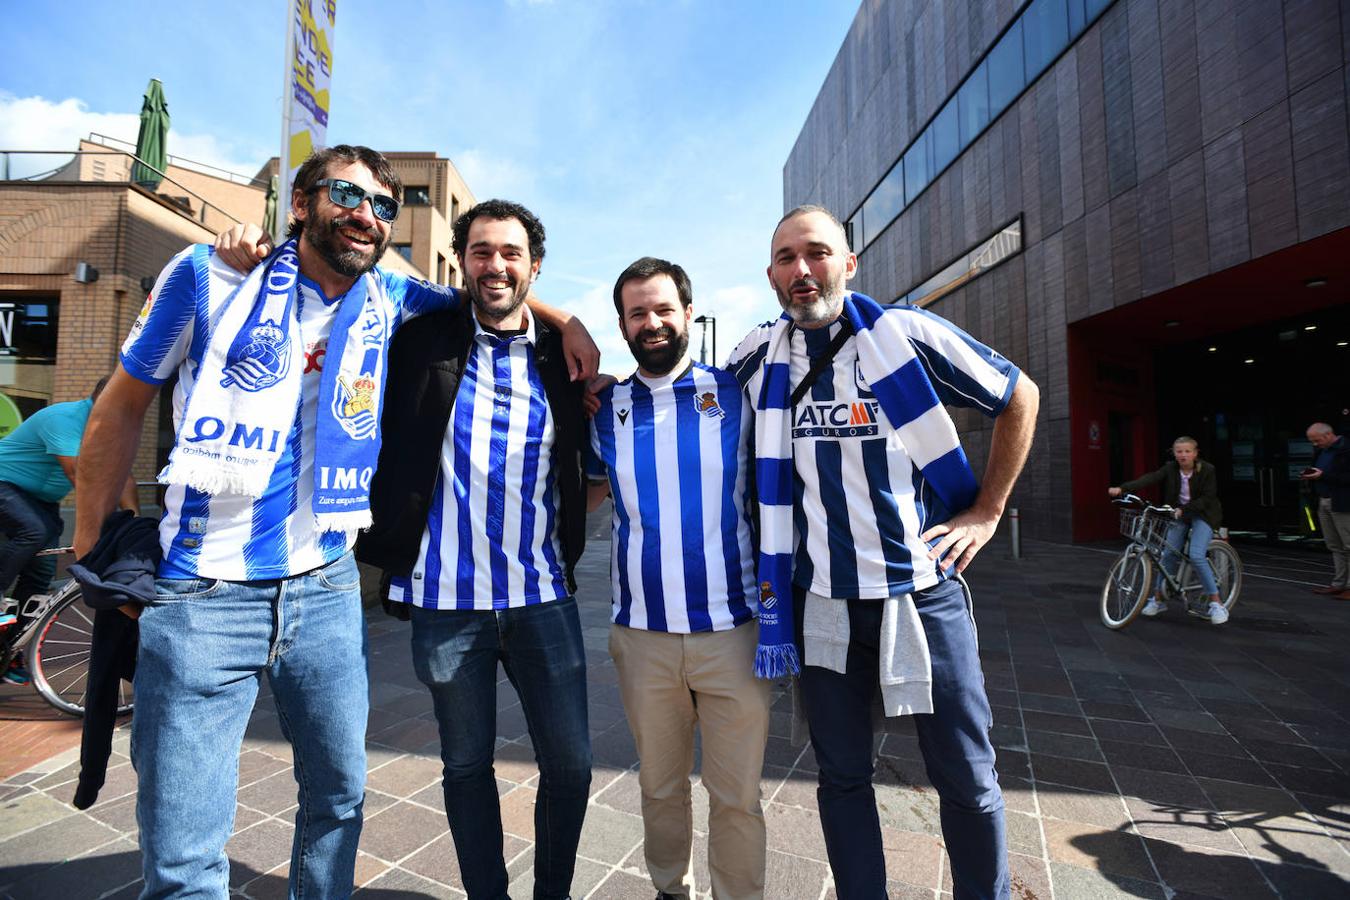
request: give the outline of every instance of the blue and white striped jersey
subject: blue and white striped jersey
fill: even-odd
[[[318,397],[328,338],[341,298],[326,298],[317,284],[301,275],[297,301],[303,346],[292,351],[304,355],[291,364],[302,366],[301,391],[294,422],[266,490],[259,499],[228,493],[210,495],[178,484],[167,488],[159,533],[163,558],[159,571],[160,577],[256,580],[289,577],[331,562],[350,549],[354,537],[341,532],[317,532],[311,506]],[[180,429],[185,405],[214,326],[231,291],[246,277],[222,262],[208,245],[194,245],[179,253],[162,271],[121,351],[121,363],[130,375],[153,385],[179,374],[172,398],[175,428]],[[377,269],[395,310],[388,320],[395,325],[421,313],[456,307],[459,294],[453,289],[414,280],[400,273]]]
[[[512,608],[569,597],[558,534],[559,495],[552,463],[554,422],[534,356],[535,332],[533,316],[526,310],[528,325],[523,335],[499,336],[483,330],[474,316],[475,344],[466,361],[442,445],[442,458],[417,561],[410,576],[392,578],[389,599],[435,609],[486,610]]]
[[[747,481],[753,412],[738,381],[724,370],[690,363],[657,380],[637,375],[600,393],[601,408],[592,421],[593,475],[607,475],[614,504],[611,554],[614,589],[611,620],[621,625],[654,631],[685,633],[728,630],[754,617],[758,612]]]
[[[794,516],[798,541],[794,564],[794,584],[826,597],[874,599],[931,587],[948,576],[926,556],[930,546],[918,538],[923,531],[952,517],[913,461],[860,372],[855,340],[850,337],[793,412]],[[1005,408],[1019,373],[1011,362],[940,317],[919,308],[909,308],[904,327],[917,356],[944,405],[974,408],[993,418]],[[797,386],[843,325],[839,321],[824,329],[792,329],[790,379]],[[764,359],[769,326],[759,326],[736,348],[727,366],[744,384]]]

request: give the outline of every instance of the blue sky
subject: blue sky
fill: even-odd
[[[670,258],[690,271],[697,312],[717,316],[719,363],[750,326],[779,312],[764,275],[771,229],[782,210],[782,166],[857,10],[857,0],[667,0],[663,2],[592,0],[387,0],[338,0],[329,142],[365,143],[386,150],[430,150],[452,158],[479,198],[501,196],[522,202],[539,214],[550,234],[537,294],[582,315],[605,353],[604,369],[626,374],[632,358],[619,338],[610,293],[615,276],[633,259],[647,254]],[[4,13],[10,39],[0,60],[0,149],[72,149],[80,136],[94,130],[133,140],[141,96],[151,76],[163,80],[172,118],[169,152],[251,175],[279,144],[286,5],[282,0],[246,0],[234,5],[130,0],[121,4],[14,4]],[[695,328],[690,343],[697,354],[700,336]]]

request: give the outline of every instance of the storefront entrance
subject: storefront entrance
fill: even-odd
[[[1298,475],[1313,459],[1304,431],[1311,422],[1326,421],[1340,433],[1350,432],[1350,230],[1343,230],[1072,324],[1068,334],[1075,541],[1103,540],[1116,534],[1116,512],[1102,501],[1106,486],[1151,471],[1169,459],[1172,439],[1186,434],[1199,440],[1201,457],[1217,466],[1225,523],[1234,539],[1295,545],[1321,542],[1310,493]]]

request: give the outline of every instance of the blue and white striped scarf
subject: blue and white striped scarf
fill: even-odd
[[[300,261],[295,239],[285,242],[223,301],[186,403],[168,465],[160,476],[161,483],[186,485],[209,494],[234,493],[258,499],[265,492],[294,425],[301,400],[302,352],[297,295]],[[370,525],[369,486],[380,448],[379,417],[392,310],[381,279],[374,271],[360,277],[341,299],[332,327],[320,383],[315,438],[313,513],[320,531],[354,531]]]
[[[760,525],[758,576],[760,595],[760,626],[754,673],[760,678],[778,678],[801,670],[794,642],[792,590],[792,562],[797,543],[793,513],[794,479],[790,369],[792,322],[786,313],[771,325],[763,364],[746,386],[756,408],[755,435],[756,469]],[[905,324],[909,311],[902,307],[886,309],[870,298],[857,292],[845,296],[842,315],[853,328],[860,370],[907,453],[949,510],[958,513],[973,504],[979,487],[966,458],[956,430],[912,344]]]

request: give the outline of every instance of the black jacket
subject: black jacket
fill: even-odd
[[[1218,497],[1217,474],[1213,465],[1197,458],[1190,484],[1190,501],[1182,508],[1184,513],[1204,519],[1212,528],[1217,530],[1222,520],[1222,508]],[[1134,492],[1142,487],[1163,482],[1162,503],[1173,506],[1179,506],[1181,478],[1179,464],[1171,460],[1157,470],[1120,486],[1125,492]]]
[[[69,570],[82,587],[84,602],[95,610],[88,670],[80,758],[81,769],[73,803],[80,810],[93,805],[104,783],[118,705],[120,681],[134,678],[138,639],[138,622],[119,611],[117,607],[128,602],[148,602],[154,600],[154,578],[161,556],[156,519],[136,516],[129,511],[116,511],[104,521],[97,544]]]
[[[463,309],[426,315],[401,326],[391,345],[381,424],[382,446],[370,493],[373,525],[359,536],[354,553],[360,561],[384,569],[387,575],[407,576],[415,566],[440,465],[442,445],[466,360],[473,346],[475,328],[468,302]],[[535,360],[553,418],[555,439],[551,459],[559,495],[558,535],[569,589],[575,591],[574,566],[584,550],[586,503],[582,450],[589,438],[581,401],[584,385],[570,381],[560,335],[535,318]],[[393,614],[405,619],[404,603],[385,606]]]
[[[1333,511],[1339,513],[1350,512],[1350,438],[1342,434],[1332,446],[1332,463],[1322,474],[1319,481],[1330,486],[1331,492],[1331,506]],[[1315,456],[1321,456],[1319,450]]]

